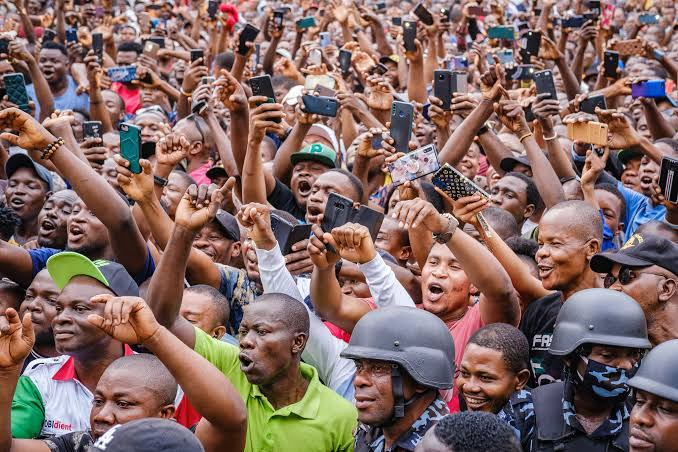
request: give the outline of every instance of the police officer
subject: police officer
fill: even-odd
[[[647,355],[635,376],[629,380],[628,385],[635,389],[635,404],[631,413],[630,422],[630,448],[632,452],[648,451],[659,452],[674,451],[678,449],[678,362],[676,358],[678,354],[678,338],[660,344]]]
[[[566,300],[558,315],[549,352],[562,358],[565,363],[564,381],[552,383],[532,390],[531,399],[513,408],[524,451],[536,452],[557,451],[596,452],[629,451],[629,413],[630,409],[628,380],[635,373],[644,349],[650,348],[645,317],[639,305],[629,296],[613,290],[596,288],[579,291]]]
[[[353,331],[348,347],[340,355],[355,361],[356,369],[354,382],[356,406],[360,423],[356,438],[356,452],[379,451],[413,451],[424,435],[436,422],[449,413],[447,405],[440,395],[439,390],[452,388],[454,375],[454,342],[445,324],[435,315],[420,309],[396,306],[371,311],[358,321]]]

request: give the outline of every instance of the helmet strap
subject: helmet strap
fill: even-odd
[[[392,364],[391,375],[392,388],[394,399],[394,414],[388,425],[392,425],[399,419],[404,417],[405,413],[405,408],[412,404],[429,393],[432,389],[419,393],[415,393],[410,399],[406,400],[404,398],[402,375],[400,371],[400,367],[396,364]]]

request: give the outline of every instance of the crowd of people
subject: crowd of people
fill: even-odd
[[[450,452],[493,451],[678,451],[678,178],[678,4],[673,0],[482,0],[476,1],[254,0],[15,0],[0,5],[0,272],[0,452],[169,451]]]

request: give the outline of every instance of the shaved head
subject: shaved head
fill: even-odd
[[[115,376],[120,372],[134,375],[134,380],[149,390],[157,394],[162,405],[173,405],[177,392],[177,384],[174,378],[169,371],[158,358],[151,354],[141,353],[122,357],[112,362],[106,369],[101,379],[106,378],[115,380]]]
[[[559,203],[552,207],[544,214],[543,218],[553,218],[557,217],[562,229],[572,233],[576,236],[586,239],[596,238],[602,243],[602,230],[603,226],[600,214],[592,205],[584,201],[576,200],[572,200]]]
[[[305,333],[308,337],[310,325],[307,309],[303,303],[285,294],[277,293],[268,293],[257,298],[255,303],[258,308],[264,308],[273,317],[282,322],[295,333]]]

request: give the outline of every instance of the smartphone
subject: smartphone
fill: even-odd
[[[309,65],[320,66],[320,65],[322,61],[322,51],[319,49],[312,49],[309,53],[308,57],[308,61]]]
[[[597,95],[595,96],[587,97],[584,101],[580,103],[580,111],[585,112],[591,114],[595,114],[596,106],[606,111],[607,107],[604,95]]]
[[[386,3],[384,2],[380,2],[375,4],[375,10],[379,12],[380,12],[386,9]]]
[[[464,55],[455,55],[451,61],[451,69],[456,70],[467,70],[469,65],[468,60],[468,58]]]
[[[261,45],[257,43],[256,45],[255,43],[255,49],[253,58],[252,67],[251,69],[253,74],[256,74],[258,67],[260,63],[261,55]]]
[[[339,104],[335,98],[322,96],[306,95],[302,95],[302,101],[304,106],[303,110],[307,113],[315,114],[328,117],[336,117]]]
[[[448,70],[434,70],[434,79],[433,90],[434,96],[442,101],[442,109],[447,111],[450,110],[452,97],[452,71]]]
[[[574,123],[567,123],[567,133],[568,139],[585,143],[589,143],[598,146],[606,146],[608,138],[608,124],[590,121],[592,122]]]
[[[249,79],[249,83],[252,90],[252,96],[265,96],[268,98],[267,102],[272,103],[276,103],[275,93],[273,88],[271,79],[270,75],[266,74],[261,76],[253,77]],[[280,117],[273,120],[276,122],[280,122],[281,121]]]
[[[388,169],[391,175],[392,181],[395,185],[400,185],[408,181],[411,181],[435,172],[440,169],[440,165],[438,161],[435,145],[429,144],[409,153],[392,163],[388,165]]]
[[[156,37],[151,37],[147,38],[147,41],[150,41],[156,43],[159,47],[160,48],[165,48],[165,39],[166,38],[162,37],[154,36]]]
[[[107,69],[107,74],[113,83],[114,82],[129,83],[137,79],[136,70],[136,66],[120,66],[116,67],[112,67]]]
[[[103,129],[102,122],[98,121],[84,121],[83,124],[83,133],[86,138],[102,138],[103,133]]]
[[[523,81],[528,80],[532,80],[535,70],[534,65],[517,65],[506,69],[506,73],[508,78],[512,80],[519,80]]]
[[[488,12],[481,7],[479,6],[469,6],[467,10],[469,15],[470,16],[479,17],[488,15]]]
[[[512,26],[497,26],[488,28],[488,38],[492,39],[496,39],[515,40],[515,28]]]
[[[415,42],[417,31],[417,24],[415,21],[411,21],[403,21],[403,38],[404,46],[406,51],[412,52],[416,51],[416,46]]]
[[[577,15],[579,16],[572,16],[568,18],[561,19],[561,27],[567,29],[573,29],[582,28],[585,22],[584,16]]]
[[[4,75],[3,79],[5,90],[5,95],[7,95],[9,101],[17,105],[22,110],[25,112],[30,113],[30,109],[28,108],[29,98],[26,88],[24,77],[22,73],[12,73]]]
[[[618,41],[614,43],[612,50],[616,50],[620,56],[625,56],[642,55],[644,52],[644,45],[643,40],[639,39],[633,39],[629,40]]]
[[[339,51],[339,60],[341,71],[344,76],[348,75],[350,71],[351,60],[352,56],[352,52],[343,49]]]
[[[525,44],[524,49],[525,53],[531,56],[538,56],[542,35],[540,31],[528,30],[525,36]]]
[[[440,11],[441,17],[441,21],[442,23],[446,23],[450,21],[451,15],[451,10],[450,8],[442,7]]]
[[[604,51],[604,73],[605,77],[614,78],[614,79],[618,78],[617,69],[619,65],[619,53],[615,51]]]
[[[655,98],[666,97],[665,80],[661,79],[656,80],[649,80],[636,83],[633,83],[631,87],[632,89],[632,97],[634,98],[638,97]]]
[[[190,52],[190,62],[192,63],[201,58],[204,58],[204,50],[202,49],[191,49]],[[205,61],[203,61],[203,64],[205,64]]]
[[[336,193],[332,192],[329,195],[325,208],[321,227],[324,232],[330,232],[335,228],[350,222],[354,214],[353,201]]]
[[[382,63],[378,63],[374,66],[374,70],[376,74],[380,75],[384,75],[388,72],[388,68],[383,64]]]
[[[553,75],[551,70],[544,70],[533,73],[533,78],[536,88],[537,94],[549,94],[549,99],[557,100],[557,93],[554,80]]]
[[[514,54],[512,49],[501,49],[496,52],[496,54],[500,60],[502,64],[502,65],[506,65],[513,64],[514,62]],[[493,60],[491,64],[495,64]]]
[[[316,26],[316,22],[314,17],[312,16],[308,16],[310,17],[305,17],[301,19],[296,22],[296,26],[301,29],[306,29],[311,28]]]
[[[158,44],[149,40],[147,40],[144,44],[143,53],[151,58],[156,59],[157,59],[157,55],[160,48]]]
[[[103,50],[104,44],[103,37],[102,33],[92,33],[92,49],[97,57],[100,64],[103,60]]]
[[[477,193],[489,200],[489,194],[471,180],[446,162],[435,174],[432,179],[433,185],[439,188],[455,201],[463,197],[471,196]]]
[[[139,163],[141,148],[141,129],[133,124],[125,123],[120,124],[120,153],[130,164],[129,168],[131,172],[137,174],[141,173],[141,167]]]
[[[283,28],[284,20],[285,10],[280,9],[276,9],[273,14],[273,23],[275,27],[279,30]]]
[[[218,1],[214,0],[208,0],[207,14],[212,20],[216,19],[218,11],[219,3]]]
[[[0,38],[0,54],[4,54],[9,55],[9,40],[5,38]]]
[[[306,75],[304,87],[308,90],[315,90],[318,85],[322,85],[328,88],[332,89],[336,89],[336,82],[331,76],[327,75]]]
[[[78,40],[77,34],[77,30],[74,28],[70,28],[66,30],[66,41],[69,42],[77,42]]]
[[[640,14],[638,18],[640,24],[646,25],[647,24],[657,24],[659,21],[659,15],[653,14]]]
[[[332,98],[336,96],[336,91],[325,86],[321,84],[317,84],[315,88],[315,91],[319,96],[332,97]]]
[[[661,161],[659,181],[659,185],[666,200],[672,203],[678,203],[678,159],[670,156],[664,156]]]
[[[451,92],[459,94],[468,94],[468,74],[463,71],[453,71],[451,79]]]
[[[382,212],[364,205],[362,205],[356,210],[354,208],[354,214],[350,221],[359,224],[367,228],[373,241],[375,241],[384,219],[384,215]]]
[[[428,26],[432,26],[434,23],[434,19],[430,11],[425,7],[423,3],[418,3],[412,13],[419,18],[422,22]]]
[[[274,235],[283,255],[289,254],[292,250],[292,246],[297,243],[310,237],[312,225],[310,224],[294,224],[279,216],[271,212],[270,217],[272,230]]]
[[[320,47],[323,48],[328,47],[331,43],[330,34],[327,32],[320,32],[319,35],[319,39]]]
[[[481,33],[477,21],[478,20],[474,17],[469,17],[468,20],[468,32],[471,39],[474,43],[477,39],[477,36]]]
[[[409,142],[411,137],[414,115],[414,108],[412,104],[398,101],[394,101],[392,104],[392,108],[390,122],[390,134],[394,141],[394,147],[397,152],[409,153]]]
[[[402,17],[393,17],[391,21],[392,25],[395,26],[402,26]]]
[[[249,49],[247,45],[248,42],[252,42],[256,39],[258,35],[260,30],[256,27],[248,23],[245,27],[240,34],[239,43],[238,47],[237,52],[242,55],[246,55]]]
[[[44,44],[46,42],[50,41],[54,41],[54,40],[56,36],[56,31],[48,28],[44,30],[42,37],[42,41],[40,41]]]

